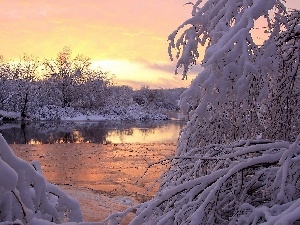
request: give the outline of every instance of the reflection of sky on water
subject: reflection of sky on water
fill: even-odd
[[[166,124],[165,126],[161,126],[154,128],[134,128],[126,130],[115,130],[109,131],[106,138],[107,142],[116,143],[143,143],[172,142],[177,141],[178,136],[180,131],[182,127],[178,124],[179,123],[175,124],[169,123],[171,124]]]
[[[166,157],[174,155],[176,148],[176,143],[165,143],[161,144],[149,143],[137,143],[135,144],[129,143],[101,145],[103,144],[83,144],[55,144],[33,145],[10,145],[17,156],[29,162],[35,160],[39,160],[43,173],[49,182],[56,184],[63,184],[77,187],[90,188],[98,193],[107,193],[111,196],[132,196],[136,198],[147,200],[143,197],[152,196],[157,192],[157,186],[145,194],[145,192],[162,173],[168,168],[169,164],[162,165],[158,164],[154,165],[150,168],[146,169],[150,163],[156,162]],[[147,174],[141,178],[141,177],[147,170]]]
[[[181,121],[162,121],[148,122],[116,121],[86,122],[48,121],[41,122],[24,122],[26,123],[16,122],[4,123],[0,124],[0,133],[2,134],[9,144],[37,144],[60,143],[139,143],[176,142],[180,131],[185,126],[185,122]]]

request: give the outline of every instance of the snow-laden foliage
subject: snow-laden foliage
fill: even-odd
[[[293,10],[287,15],[284,30],[275,36],[265,44],[263,57],[265,64],[276,65],[276,67],[270,68],[267,65],[264,72],[269,75],[270,85],[270,93],[267,99],[263,103],[261,112],[264,117],[263,121],[265,128],[265,133],[268,138],[290,140],[295,139],[299,132],[300,122],[300,109],[299,105],[300,101],[300,10]]]
[[[32,100],[31,98],[37,93],[37,70],[40,64],[40,62],[36,60],[31,56],[24,54],[19,62],[10,63],[10,64],[4,61],[1,61],[0,68],[0,108],[6,110],[10,111],[19,112],[23,118],[24,118]]]
[[[192,17],[185,22],[169,37],[170,43],[169,51],[172,58],[172,48],[177,50],[177,70],[183,67],[183,78],[186,78],[189,68],[200,56],[198,49],[199,45],[207,46],[202,64],[204,69],[181,96],[181,109],[190,118],[187,126],[181,133],[176,156],[166,160],[171,162],[170,169],[163,175],[158,193],[152,200],[130,208],[123,212],[111,215],[102,223],[116,225],[128,212],[137,210],[136,216],[130,224],[134,225],[149,224],[169,225],[174,224],[296,224],[300,222],[300,136],[296,137],[299,130],[299,12],[295,11],[285,17],[285,8],[280,0],[209,0],[204,3],[199,0],[193,6]],[[23,201],[27,201],[29,194],[13,194],[19,180],[15,173],[17,169],[7,166],[8,162],[4,160],[2,167],[6,174],[12,175],[8,182],[1,184],[8,195],[18,203],[24,211],[17,210],[18,216],[8,217],[9,221],[22,220],[18,223],[45,224],[54,224],[37,218],[48,219],[48,215],[44,218],[35,211],[28,214],[31,218],[27,218],[27,207],[23,207]],[[265,18],[270,36],[262,47],[256,44],[251,33],[255,21],[261,18]],[[148,98],[136,98],[140,103],[153,97],[150,91],[142,94]],[[73,104],[68,98],[62,98],[62,108]],[[261,135],[270,139],[252,140],[251,138]],[[242,140],[231,144],[223,144],[233,140]],[[123,114],[122,108],[117,108],[117,114]],[[273,141],[282,137],[288,141]],[[53,200],[59,202],[60,194]],[[34,187],[30,182],[30,191]],[[63,80],[61,87],[66,87]],[[4,97],[1,102],[8,102]],[[62,88],[59,92],[64,96]],[[62,65],[62,70],[68,65]],[[76,76],[82,73],[78,70]],[[62,58],[62,63],[67,60]]]
[[[39,163],[35,161],[31,164],[15,156],[13,152],[1,135],[0,136],[0,165],[1,169],[0,182],[0,221],[5,222],[5,221],[12,222],[18,220],[20,224],[31,224],[32,220],[38,219],[60,223],[69,221],[72,222],[78,222],[82,221],[82,215],[77,201],[69,197],[56,186],[46,181],[41,171]]]
[[[280,0],[209,0],[202,4],[202,0],[197,0],[193,7],[192,17],[181,25],[169,38],[170,42],[169,52],[172,59],[172,48],[177,49],[177,70],[183,66],[183,77],[185,79],[190,66],[199,58],[198,45],[208,46],[202,63],[204,69],[181,96],[181,109],[190,118],[187,126],[181,133],[176,156],[171,159],[171,167],[164,175],[156,197],[138,207],[137,215],[130,224],[134,225],[147,224],[188,224],[192,225],[205,224],[294,224],[300,222],[300,171],[300,135],[293,143],[285,141],[261,140],[248,139],[259,134],[277,139],[278,135],[272,136],[267,133],[274,131],[265,123],[269,118],[265,118],[269,112],[267,108],[272,94],[278,96],[278,84],[283,84],[285,73],[298,79],[298,44],[289,38],[298,38],[297,31],[286,30],[292,35],[280,45],[280,35],[289,36],[283,33],[279,34],[281,23],[285,24],[284,12],[285,8]],[[266,19],[271,38],[260,48],[250,34],[256,20],[262,17]],[[287,78],[283,91],[292,89],[295,83]],[[282,109],[288,109],[292,101],[288,99]],[[243,139],[230,145],[223,143],[238,139]],[[286,21],[291,21],[298,15],[294,14]],[[270,9],[274,14],[274,21],[271,20]],[[282,54],[282,66],[277,64]],[[289,53],[283,53],[283,49],[289,49]],[[296,123],[290,125],[299,129]],[[292,97],[295,93],[290,92],[288,96]],[[175,40],[181,31],[181,36]],[[293,110],[298,107],[294,104]],[[294,27],[298,28],[297,22]]]
[[[62,107],[54,105],[46,105],[42,107],[36,109],[29,114],[31,120],[80,120],[84,121],[89,120],[125,120],[148,121],[155,120],[169,120],[168,116],[158,110],[148,109],[147,108],[134,103],[124,106],[113,105],[104,107],[100,110],[96,110],[80,109],[82,108],[76,109],[72,107]],[[1,110],[0,112],[0,119],[1,117]],[[11,114],[5,113],[7,115]]]
[[[56,119],[60,119],[66,112],[70,112],[70,118],[79,112],[88,115],[91,110],[98,113],[109,108],[115,108],[133,107],[137,104],[142,107],[142,112],[147,111],[152,115],[148,118],[153,117],[160,111],[165,110],[177,110],[179,97],[183,89],[151,89],[147,87],[143,87],[139,90],[134,90],[128,86],[114,86],[110,74],[99,69],[95,69],[91,67],[91,59],[85,56],[79,55],[74,58],[71,57],[71,49],[65,48],[59,52],[56,59],[40,61],[34,57],[25,55],[18,61],[5,61],[2,56],[0,59],[0,110],[11,112],[19,113],[22,120]],[[61,108],[61,112],[57,111]]]
[[[110,84],[110,79],[108,73],[104,72],[99,69],[91,69],[91,60],[87,57],[81,55],[71,58],[71,50],[67,48],[60,52],[55,60],[46,60],[42,62],[31,56],[24,55],[19,61],[10,61],[0,60],[0,109],[8,111],[20,112],[23,119],[30,119],[30,113],[34,112],[37,107],[42,107],[46,105],[54,105],[64,107],[78,107],[90,109],[94,109],[103,106],[105,98],[107,98],[106,92],[107,88]]]
[[[149,201],[127,209],[126,211],[110,215],[103,223],[113,225],[118,225],[127,213],[137,210],[135,218],[131,221],[130,225],[158,225],[187,224],[192,225],[223,224],[239,225],[267,224],[271,225],[292,224],[298,224],[300,220],[300,174],[299,170],[300,162],[300,135],[294,143],[284,141],[256,140],[241,140],[230,145],[222,144],[217,144],[194,148],[188,153],[166,159],[161,162],[171,161],[171,168],[162,176],[160,189],[154,198]]]
[[[178,106],[176,103],[179,99],[180,94],[185,90],[184,88],[168,89],[151,89],[147,86],[143,86],[140,90],[136,90],[133,94],[133,101],[138,104],[148,109],[162,109],[173,110],[177,110]]]
[[[192,17],[183,23],[174,33],[169,36],[170,44],[169,51],[172,58],[172,48],[177,49],[177,68],[183,67],[183,77],[186,77],[189,67],[194,64],[199,56],[198,49],[199,45],[207,46],[202,64],[204,69],[192,82],[189,88],[181,95],[181,109],[189,118],[190,122],[182,137],[181,150],[194,147],[199,144],[216,143],[224,143],[234,140],[252,138],[261,133],[266,137],[265,128],[261,122],[261,118],[258,112],[259,107],[269,94],[269,77],[263,73],[268,58],[271,67],[277,66],[270,63],[275,54],[263,59],[263,50],[255,43],[252,33],[255,21],[264,17],[268,25],[268,30],[271,34],[269,38],[273,38],[280,24],[283,20],[285,7],[280,0],[257,1],[249,0],[209,0],[204,3],[200,0],[194,4]],[[271,9],[276,20],[271,20]]]
[[[151,224],[188,224],[193,225],[210,224],[295,224],[300,222],[300,148],[299,144],[300,136],[292,142],[284,141],[276,141],[272,139],[292,137],[282,136],[288,130],[270,126],[279,123],[278,127],[287,125],[293,128],[294,135],[299,129],[299,124],[295,123],[295,117],[286,119],[286,114],[295,116],[298,112],[299,74],[298,14],[295,12],[288,16],[286,30],[279,32],[285,22],[284,7],[281,1],[273,0],[264,1],[242,0],[209,0],[200,7],[201,0],[194,4],[193,17],[181,25],[169,38],[171,42],[169,50],[176,47],[178,60],[177,69],[183,66],[183,78],[185,78],[190,65],[195,63],[199,56],[198,49],[199,44],[208,46],[202,64],[204,69],[192,83],[188,90],[184,92],[181,98],[181,107],[184,113],[190,117],[187,126],[181,133],[176,156],[171,159],[171,168],[163,175],[159,191],[155,198],[139,206],[136,216],[130,225]],[[262,48],[253,41],[251,33],[255,21],[262,16],[267,19],[270,36]],[[271,140],[244,140],[242,138],[256,137],[260,132],[264,136],[270,136]],[[274,10],[275,20],[271,21],[269,10]],[[219,144],[238,139],[242,140],[233,144]],[[182,34],[175,44],[175,38],[180,31]],[[274,109],[268,108],[275,100]],[[271,125],[266,122],[272,120]]]
[[[19,61],[11,62],[0,58],[0,110],[5,112],[14,112],[21,115],[16,119],[30,120],[53,120],[92,117],[95,115],[101,115],[109,119],[136,120],[155,120],[168,119],[162,110],[177,110],[177,101],[183,89],[151,89],[147,87],[142,87],[141,90],[134,90],[128,86],[114,86],[108,73],[91,67],[91,59],[81,55],[71,58],[71,49],[65,48],[59,52],[56,59],[42,62],[31,56],[24,55]],[[8,118],[2,115],[0,119],[15,119],[16,117]]]
[[[252,224],[293,224],[300,221],[300,174],[299,170],[300,164],[300,137],[293,143],[282,141],[275,142],[262,140],[242,140],[231,145],[212,145],[194,148],[189,152],[173,158],[171,170],[165,173],[160,189],[155,198],[139,206],[136,218],[129,224],[133,225],[150,224],[188,224],[192,225],[221,224],[239,224],[243,225]]]
[[[74,58],[72,58],[72,51],[66,47],[60,52],[59,52],[55,60],[46,60],[43,65],[44,65],[45,75],[46,79],[44,80],[45,86],[42,87],[47,92],[46,101],[53,99],[56,105],[58,102],[61,107],[85,107],[91,109],[93,109],[103,105],[105,97],[107,97],[105,93],[111,81],[108,73],[98,69],[91,69],[91,58],[82,55],[78,55]],[[51,101],[45,104],[52,104]]]

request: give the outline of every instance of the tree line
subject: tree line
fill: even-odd
[[[19,61],[8,61],[1,57],[0,60],[0,110],[16,112],[20,112],[23,119],[30,119],[30,114],[40,108],[47,106],[55,106],[63,108],[69,107],[82,110],[101,110],[105,108],[116,107],[125,107],[131,104],[137,104],[147,108],[151,107],[156,109],[163,108],[173,110],[178,107],[176,103],[184,89],[171,89],[167,90],[159,89],[151,89],[145,86],[138,90],[134,90],[128,86],[116,86],[113,81],[113,75],[98,68],[91,68],[92,60],[88,57],[80,54],[73,58],[71,48],[66,47],[59,52],[54,60],[47,60],[40,61],[36,57],[25,54],[21,57]]]

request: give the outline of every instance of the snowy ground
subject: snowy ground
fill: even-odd
[[[113,197],[102,194],[98,194],[89,189],[83,188],[60,185],[59,187],[64,191],[71,197],[76,198],[80,203],[81,209],[83,216],[85,222],[98,222],[103,220],[111,213],[125,210],[128,206],[132,206],[138,204],[139,202],[133,198],[129,197],[117,196]],[[133,218],[134,214],[132,213],[127,216],[122,224],[128,224],[131,219]]]

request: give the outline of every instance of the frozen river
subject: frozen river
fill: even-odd
[[[0,125],[0,131],[9,144],[37,144],[60,143],[97,143],[101,144],[114,143],[157,143],[176,142],[178,138],[181,129],[185,126],[186,122],[184,121],[157,121],[147,122],[125,121],[81,121],[77,122],[69,121],[54,121],[32,122],[2,122]]]

